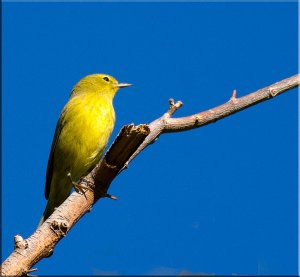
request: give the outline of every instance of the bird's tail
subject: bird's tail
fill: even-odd
[[[72,188],[72,184],[71,184],[68,179],[67,181],[59,176],[59,174],[57,179],[57,175],[55,174],[54,174],[52,180],[51,186],[51,190],[48,198],[48,202],[42,217],[40,221],[38,226],[42,225],[47,219],[54,211],[56,207],[58,207],[66,200],[69,195]]]

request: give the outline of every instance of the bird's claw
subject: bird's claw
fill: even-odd
[[[70,171],[67,175],[67,176],[69,179],[76,192],[85,195],[86,190],[89,190],[93,192],[93,190],[90,186],[82,184],[75,182],[72,178]],[[118,198],[105,192],[101,192],[100,194],[102,198],[103,197],[109,198],[113,200],[117,200]]]
[[[74,181],[72,181],[72,184],[74,188],[77,193],[86,194],[84,193],[88,190],[93,191],[90,187],[85,185],[79,184]]]
[[[85,195],[85,192],[88,190],[93,191],[93,189],[86,185],[80,184],[79,184],[72,179],[71,173],[68,173],[67,176],[69,179],[72,185],[77,193],[80,193]]]

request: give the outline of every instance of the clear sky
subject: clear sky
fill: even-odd
[[[35,230],[46,204],[44,197],[45,172],[56,122],[74,84],[85,75],[92,73],[109,73],[121,81],[136,85],[119,92],[114,101],[117,119],[111,142],[122,126],[129,123],[147,123],[162,115],[168,107],[168,99],[182,100],[184,104],[176,116],[184,116],[208,109],[228,101],[234,88],[241,96],[298,73],[297,3],[4,3],[2,13],[2,70],[2,240],[1,249],[4,260],[13,249],[13,236],[17,234],[27,237]],[[128,168],[112,184],[110,192],[118,197],[118,201],[102,200],[84,217],[56,247],[53,256],[37,264],[39,275],[158,274],[173,274],[191,273],[285,275],[297,273],[297,174],[298,170],[297,151],[297,89],[205,127],[186,132],[162,135],[157,142],[139,155]]]

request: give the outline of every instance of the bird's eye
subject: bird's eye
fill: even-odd
[[[103,81],[104,79],[107,83],[108,82],[110,81],[108,77],[103,77]]]

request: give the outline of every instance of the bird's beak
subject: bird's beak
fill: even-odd
[[[131,86],[134,84],[124,83],[118,83],[114,85],[119,88],[129,87],[127,86]]]

